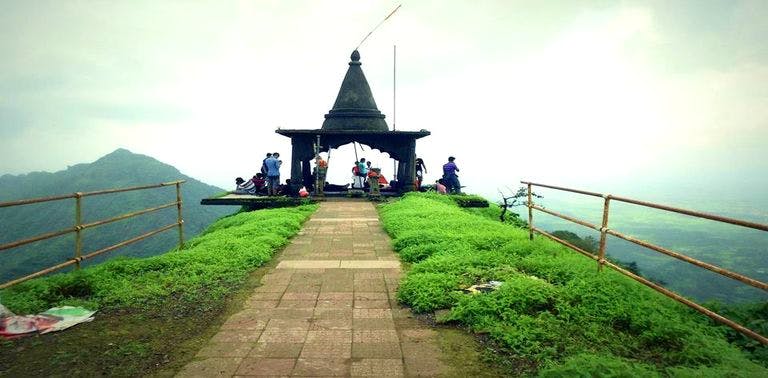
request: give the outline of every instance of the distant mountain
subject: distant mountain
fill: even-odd
[[[147,156],[133,153],[124,149],[119,149],[91,163],[76,165],[55,173],[35,172],[23,175],[0,175],[0,202],[19,199],[151,184],[180,180],[187,180],[182,186],[183,212],[186,239],[197,234],[215,220],[238,209],[231,207],[200,206],[200,199],[223,192],[223,189],[206,184],[182,174],[174,167]],[[0,244],[70,227],[75,223],[75,199],[4,208],[0,208]],[[0,252],[0,282],[19,277],[66,260],[74,255],[74,235],[67,235]],[[175,186],[153,189],[85,197],[82,200],[83,222],[91,222],[176,201]],[[83,255],[177,221],[176,206],[110,224],[83,231]],[[118,256],[149,256],[163,253],[175,247],[179,240],[175,228],[131,245],[109,252],[90,260],[85,264],[92,264]]]

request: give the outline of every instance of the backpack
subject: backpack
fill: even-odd
[[[358,165],[356,164],[352,169],[352,171],[353,175],[358,176],[359,176],[360,172]]]

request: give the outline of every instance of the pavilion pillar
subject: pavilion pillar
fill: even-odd
[[[402,188],[402,192],[412,191],[416,191],[415,178],[416,180],[415,171],[415,161],[416,157],[415,152],[415,139],[410,139],[407,148],[407,159],[400,163],[404,165],[399,169],[402,169],[403,175],[403,181],[404,185]]]
[[[407,175],[405,174],[406,170],[406,165],[404,161],[398,159],[397,164],[397,179],[399,187],[398,191],[402,192],[404,190],[407,178],[406,177]]]
[[[313,187],[313,180],[311,164],[311,160],[307,159],[302,161],[302,180],[301,185],[307,188],[308,190]]]
[[[300,138],[292,138],[292,148],[291,167],[290,176],[291,188],[293,193],[297,193],[301,185],[303,180],[302,163],[302,155],[304,155],[304,144]]]

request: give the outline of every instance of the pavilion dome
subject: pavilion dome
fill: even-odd
[[[355,50],[352,54],[348,70],[345,76],[333,107],[326,116],[322,126],[322,130],[341,130],[358,131],[362,130],[373,131],[389,131],[384,115],[378,109],[367,81],[361,67],[359,51]]]

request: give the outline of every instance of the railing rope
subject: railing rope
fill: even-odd
[[[533,241],[534,234],[533,217],[532,208],[534,205],[532,202],[532,184],[528,182],[527,189],[527,201],[529,220],[529,239]]]
[[[603,210],[602,225],[600,229],[600,237],[598,257],[598,270],[601,271],[605,263],[605,257],[606,239],[608,228],[608,224],[609,208],[611,196],[610,194],[604,196],[604,205]]]
[[[31,274],[0,284],[0,290],[25,281],[34,278],[74,265],[78,270],[82,261],[144,239],[175,227],[178,228],[179,240],[179,249],[183,249],[184,243],[181,185],[185,180],[164,183],[86,192],[78,192],[70,194],[2,202],[0,202],[0,208],[61,200],[75,198],[75,223],[73,227],[47,233],[0,245],[0,251],[68,234],[75,233],[74,257],[66,261]],[[158,188],[168,186],[176,186],[176,201],[162,205],[124,214],[118,216],[83,224],[82,198],[89,196],[118,193],[130,191]],[[176,222],[105,248],[83,255],[83,230],[126,219],[167,208],[177,206],[177,217]]]
[[[182,199],[180,186],[181,182],[176,182],[176,192],[177,216],[179,239],[179,248],[180,250],[184,248],[184,240],[183,223],[184,223],[182,215]]]
[[[664,254],[760,289],[768,291],[768,284],[746,276],[690,257],[633,237],[629,236],[608,228],[610,201],[614,200],[716,221],[764,231],[768,231],[768,225],[751,222],[683,209],[622,197],[550,185],[520,181],[528,187],[529,236],[532,240],[534,231],[570,248],[584,255],[589,258],[597,261],[598,271],[602,271],[602,266],[607,266],[675,300],[688,306],[720,323],[728,326],[743,334],[760,342],[764,345],[768,344],[768,338],[712,311],[684,297],[629,271],[620,267],[606,259],[606,243],[607,235],[611,235]],[[543,208],[532,203],[532,186],[536,186],[602,198],[604,199],[602,223],[600,228],[588,222]],[[537,210],[595,230],[600,231],[600,242],[597,256],[533,226],[533,209]]]
[[[82,193],[78,191],[75,195],[75,202],[76,206],[75,213],[75,230],[76,234],[75,243],[75,253],[76,269],[80,269],[80,258],[82,254],[82,236],[83,232],[82,221]]]

